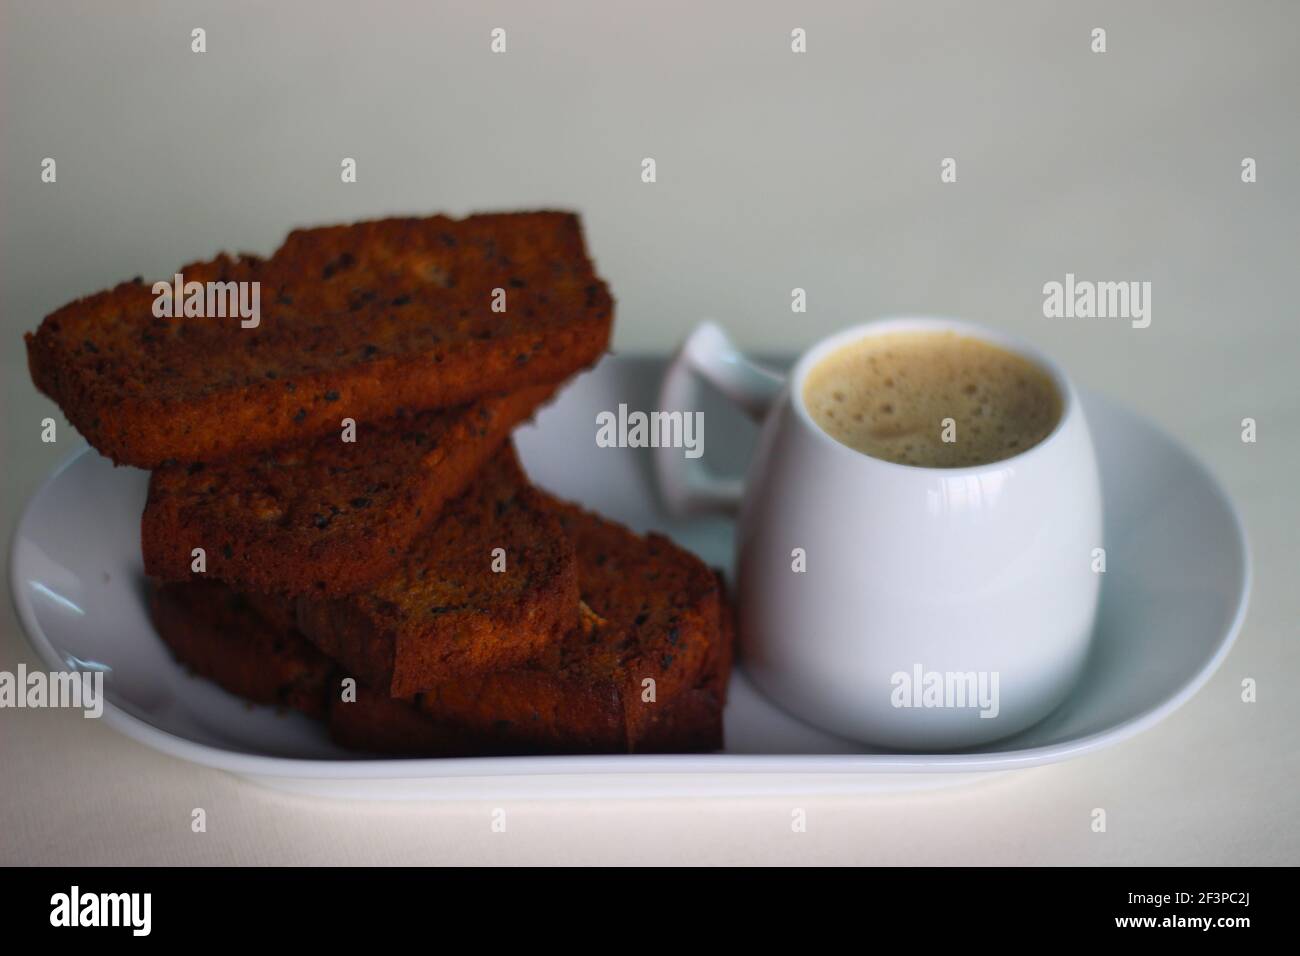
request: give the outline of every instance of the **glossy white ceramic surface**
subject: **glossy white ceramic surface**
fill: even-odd
[[[968,747],[1016,734],[1047,715],[1063,700],[1081,672],[1093,627],[1102,574],[1092,570],[1103,542],[1099,479],[1086,416],[1068,376],[1049,358],[996,332],[955,320],[907,317],[868,323],[840,332],[810,349],[796,364],[786,385],[772,395],[741,499],[736,561],[738,625],[748,674],[763,691],[796,715],[832,732],[888,748],[934,750]],[[1011,458],[975,467],[939,469],[897,464],[870,457],[835,441],[812,420],[801,399],[806,376],[828,353],[871,336],[893,332],[956,331],[1025,354],[1051,374],[1063,399],[1062,418],[1047,439]],[[707,324],[684,345],[691,366],[749,412],[757,410],[753,385],[763,380],[763,370],[750,369],[714,325]],[[948,676],[953,694],[922,694],[924,682]],[[672,476],[673,454],[662,450],[660,473]],[[684,504],[693,511],[709,497],[696,495]],[[670,476],[665,492],[671,503],[679,493]]]

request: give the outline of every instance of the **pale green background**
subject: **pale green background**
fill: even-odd
[[[511,804],[508,834],[490,834],[488,804],[411,806],[322,803],[282,797],[154,753],[70,712],[0,712],[0,862],[945,862],[1300,863],[1297,538],[1297,313],[1300,4],[1278,2],[1061,5],[1042,3],[408,3],[5,3],[0,21],[0,352],[3,370],[4,528],[50,469],[80,442],[68,430],[56,447],[38,442],[38,420],[56,411],[29,384],[20,334],[65,301],[135,275],[161,276],[223,248],[269,253],[291,226],[387,214],[559,205],[583,211],[591,247],[618,300],[617,349],[666,351],[703,315],[718,318],[748,347],[791,351],[847,323],[902,310],[957,314],[1018,333],[1061,357],[1077,378],[1149,415],[1206,458],[1242,507],[1256,558],[1256,591],[1244,633],[1222,670],[1191,703],[1157,729],[1107,752],[961,792],[869,798]],[[1153,325],[1140,332],[1117,320],[1044,320],[1041,286],[1069,271],[1086,278],[1153,282]],[[8,608],[0,619],[0,669],[35,661]],[[1259,680],[1259,703],[1241,705],[1237,686],[1244,676]],[[508,29],[509,53],[488,54],[488,30]],[[808,289],[809,314],[790,315],[791,287]],[[1109,53],[1089,53],[1091,27],[1108,28]],[[191,27],[207,27],[209,53],[189,53]],[[939,161],[957,158],[959,183],[939,185]],[[359,183],[339,183],[341,157],[359,160]],[[789,53],[791,27],[808,29],[809,53]],[[1238,441],[1243,416],[1259,420],[1258,445]],[[639,182],[641,157],[658,159],[658,184]],[[1239,182],[1242,156],[1258,159],[1259,183]],[[193,806],[208,810],[209,834],[189,833]],[[1091,808],[1108,809],[1110,832],[1090,833]],[[58,160],[58,185],[39,182],[42,157]],[[790,808],[808,809],[808,833],[790,833]]]

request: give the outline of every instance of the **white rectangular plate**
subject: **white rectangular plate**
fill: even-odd
[[[1110,561],[1136,571],[1106,577],[1093,657],[1075,693],[1057,712],[1025,733],[979,750],[947,754],[888,754],[822,733],[780,711],[735,674],[726,713],[726,751],[713,754],[395,760],[362,757],[331,744],[322,726],[301,716],[249,705],[183,670],[155,635],[145,612],[138,529],[148,474],[114,466],[90,450],[75,456],[48,480],[29,503],[14,536],[11,585],[20,618],[46,666],[104,669],[109,700],[103,717],[122,732],[163,752],[283,790],[349,798],[438,799],[819,793],[944,786],[1063,759],[1119,741],[1153,724],[1189,698],[1223,659],[1240,625],[1250,578],[1244,538],[1232,505],[1205,469],[1161,431],[1094,395],[1083,396],[1100,458]],[[653,409],[665,359],[610,357],[569,385],[558,400],[516,436],[527,470],[538,484],[639,530],[660,529],[716,567],[731,567],[732,526],[723,519],[675,521],[663,512],[654,488],[649,449],[599,448],[595,441],[597,412]],[[755,427],[713,396],[705,395],[705,459],[722,473],[741,474],[755,437]]]

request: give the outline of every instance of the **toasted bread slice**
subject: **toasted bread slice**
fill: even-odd
[[[263,616],[269,607],[255,607],[252,602],[215,581],[158,585],[151,582],[149,607],[154,626],[179,661],[195,673],[212,680],[228,691],[255,702],[297,709],[313,717],[324,717],[332,663],[284,621]]]
[[[142,522],[142,550],[147,574],[165,580],[186,580],[193,576],[221,580],[244,592],[339,595],[363,590],[394,571],[412,543],[435,518],[444,503],[460,495],[518,422],[529,416],[552,389],[546,386],[483,399],[454,409],[402,414],[371,426],[357,425],[355,442],[342,441],[339,434],[270,451],[208,464],[176,465],[153,472]],[[193,573],[194,548],[204,548],[206,567],[200,576]]]
[[[575,507],[549,499],[578,553],[581,598],[593,613],[526,666],[448,680],[422,694],[412,707],[360,682],[356,702],[331,701],[331,732],[341,744],[370,751],[404,754],[658,752],[706,751],[721,747],[723,707],[732,654],[730,619],[718,578],[696,558],[657,534],[641,538],[624,528]]]
[[[26,340],[31,377],[96,449],[119,463],[155,469],[167,462],[210,461],[337,432],[343,417],[365,425],[390,416],[399,408],[422,409],[463,404],[480,396],[557,382],[595,361],[607,347],[614,303],[587,256],[578,218],[566,212],[539,212],[383,220],[294,231],[270,258],[224,256],[181,267],[185,283],[260,283],[260,322],[244,329],[240,317],[156,317],[153,287],[139,279],[71,303],[48,316]]]
[[[474,674],[521,664],[559,642],[578,622],[577,558],[558,518],[529,484],[508,442],[476,477],[471,488],[445,507],[434,523],[417,537],[396,569],[364,593],[333,600],[299,599],[298,626],[322,651],[348,669],[349,674],[391,696],[408,697],[450,680],[468,679]]]

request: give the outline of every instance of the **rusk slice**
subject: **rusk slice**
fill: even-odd
[[[409,697],[448,681],[467,680],[480,673],[519,665],[559,642],[578,620],[577,559],[557,516],[527,480],[508,442],[474,479],[469,489],[446,507],[409,547],[397,568],[365,592],[338,599],[300,598],[297,623],[301,631],[349,674],[389,696]]]
[[[210,461],[336,432],[343,417],[370,423],[405,409],[446,407],[496,393],[560,381],[597,360],[608,344],[614,306],[607,287],[594,273],[577,216],[559,211],[450,217],[398,218],[294,231],[270,258],[225,256],[181,267],[185,283],[259,283],[260,315],[257,327],[243,328],[240,316],[156,317],[153,284],[139,279],[73,302],[50,314],[26,339],[31,377],[96,449],[120,463],[153,469],[170,462]],[[244,285],[249,305],[253,286]]]
[[[341,434],[214,463],[170,466],[153,472],[142,522],[142,547],[146,573],[163,580],[218,579],[243,592],[336,595],[360,592],[394,571],[414,541],[425,531],[445,503],[462,493],[516,425],[530,415],[552,390],[546,386],[483,399],[454,409],[402,414],[377,423],[357,422],[354,442],[341,441]],[[204,571],[194,573],[196,548],[203,548]]]
[[[413,705],[391,699],[380,689],[361,683],[356,702],[331,701],[330,725],[335,739],[347,746],[371,751],[412,755],[456,755],[494,753],[681,752],[714,750],[722,746],[722,714],[732,657],[732,626],[719,578],[696,558],[657,534],[641,538],[613,522],[550,499],[578,555],[581,598],[593,614],[523,667],[458,677],[428,689]]]

